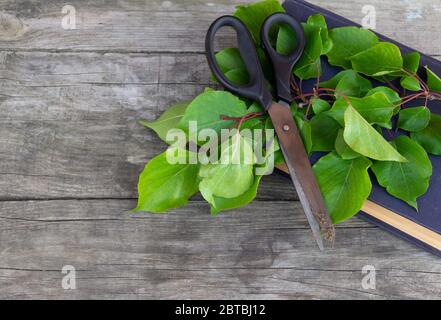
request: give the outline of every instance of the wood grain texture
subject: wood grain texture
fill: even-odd
[[[158,1],[154,0],[70,1],[77,11],[77,30],[63,30],[61,25],[63,1],[0,0],[0,298],[157,298],[321,299],[330,298],[436,298],[441,295],[440,260],[356,218],[338,227],[335,247],[322,255],[317,251],[295,193],[288,181],[276,175],[264,179],[257,201],[250,206],[216,218],[210,217],[208,208],[197,195],[189,205],[168,215],[128,214],[135,204],[138,175],[149,158],[164,150],[164,144],[150,131],[137,124],[139,118],[154,120],[171,104],[192,98],[212,83],[203,53],[203,39],[209,24],[221,14],[231,13],[237,1],[221,0],[213,2],[198,0]],[[441,23],[439,6],[430,0],[388,2],[373,0],[378,16],[377,31],[432,55],[441,55],[438,33]],[[360,23],[364,0],[340,1],[311,1]],[[78,290],[64,291],[61,287],[61,267],[68,264],[75,266],[78,274]],[[365,264],[377,267],[377,290],[366,291],[361,288],[362,268]],[[222,35],[221,42],[234,43],[230,36]]]
[[[171,1],[143,0],[98,1],[78,0],[68,1],[75,7],[77,15],[77,30],[64,30],[60,24],[64,15],[62,9],[66,2],[61,0],[38,1],[18,0],[1,0],[0,9],[3,13],[1,21],[2,34],[0,36],[0,49],[71,51],[130,52],[204,52],[204,35],[210,24],[219,15],[232,13],[236,3],[250,3],[254,0],[227,0],[208,1],[200,0],[175,0]],[[429,54],[441,54],[441,43],[433,39],[438,39],[439,21],[441,17],[441,5],[431,0],[410,1],[406,0],[394,1],[392,6],[389,1],[375,0],[367,2],[363,0],[340,1],[312,0],[311,3],[322,6],[361,24],[363,16],[363,5],[375,5],[377,16],[377,31]]]
[[[160,141],[153,132],[138,124],[139,119],[154,120],[170,105],[179,101],[192,99],[210,84],[210,75],[204,56],[194,54],[172,55],[78,53],[4,52],[0,56],[0,71],[3,77],[0,83],[0,124],[0,154],[4,155],[0,164],[0,182],[1,198],[8,200],[62,198],[135,198],[138,176],[147,160],[165,150],[165,144]],[[294,189],[287,192],[278,178],[268,177],[261,191],[261,199],[297,200]]]
[[[184,208],[165,215],[128,214],[127,210],[134,206],[134,201],[109,200],[77,201],[26,201],[0,203],[0,281],[1,285],[0,298],[125,298],[276,299],[319,298],[354,299],[371,298],[439,298],[441,264],[438,258],[429,255],[403,241],[397,241],[394,237],[355,218],[337,229],[337,237],[334,248],[322,254],[317,250],[307,223],[297,202],[284,202],[256,203],[244,209],[216,218],[210,217],[206,203],[194,202]],[[77,290],[66,291],[61,288],[62,265],[73,265],[77,271]],[[377,290],[363,290],[361,280],[364,276],[360,270],[366,265],[374,265],[377,270]]]

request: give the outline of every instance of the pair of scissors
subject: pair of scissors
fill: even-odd
[[[305,36],[301,24],[293,17],[283,13],[276,13],[268,18],[264,23],[261,32],[263,46],[272,62],[276,78],[277,102],[274,102],[271,92],[268,88],[253,40],[247,28],[238,18],[231,16],[224,16],[216,20],[209,29],[206,38],[206,50],[208,63],[215,77],[227,90],[235,94],[258,102],[271,117],[290,174],[315,239],[320,249],[324,250],[323,237],[331,241],[334,237],[334,227],[331,221],[318,184],[313,172],[312,167],[297,126],[292,116],[290,106],[293,100],[290,87],[292,72],[295,65],[303,54],[305,46]],[[229,81],[221,70],[216,60],[214,44],[216,34],[222,27],[232,27],[237,33],[239,51],[250,76],[250,80],[247,85],[239,86]],[[269,38],[270,30],[277,25],[288,25],[296,32],[297,45],[291,54],[287,55],[278,54],[271,44]]]

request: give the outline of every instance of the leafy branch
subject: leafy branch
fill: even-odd
[[[415,52],[403,54],[396,45],[382,41],[371,31],[352,26],[329,29],[323,15],[313,15],[303,24],[306,40],[305,52],[294,68],[291,83],[293,102],[291,107],[292,115],[300,131],[307,153],[321,156],[313,168],[334,224],[342,222],[359,212],[372,190],[370,170],[380,185],[390,194],[418,210],[418,200],[428,189],[432,173],[432,166],[428,154],[441,156],[441,116],[428,108],[430,101],[441,100],[441,78],[427,66],[422,68],[420,54]],[[198,190],[210,205],[212,214],[248,205],[256,196],[261,179],[253,169],[266,166],[258,163],[244,164],[197,164],[175,165],[168,164],[163,153],[149,162],[140,177],[138,211],[162,212],[184,205]],[[199,130],[210,128],[218,133],[223,129],[232,128],[256,130],[272,128],[271,120],[260,107],[224,91],[216,91],[209,89],[190,102],[170,107],[157,121],[141,123],[155,131],[166,142],[166,132],[176,128],[188,132],[191,121],[197,121]],[[285,11],[277,0],[267,0],[239,7],[235,13],[249,28],[257,48],[261,48],[260,27],[270,14]],[[237,48],[229,48],[219,52],[216,57],[220,67],[229,80],[238,84],[246,84],[250,78]],[[295,36],[289,28],[281,26],[271,36],[278,53],[288,54],[295,44]],[[255,157],[250,142],[239,133],[227,142],[230,151],[240,145],[245,146],[240,156]],[[258,49],[262,67],[270,85],[274,85],[271,65],[262,50]],[[340,68],[340,72],[327,80],[323,74],[322,66],[327,63]],[[284,164],[284,158],[276,142],[273,154],[276,164]],[[413,106],[418,101],[422,101],[420,106]],[[263,148],[271,143],[264,142]],[[422,76],[425,68],[426,77]]]

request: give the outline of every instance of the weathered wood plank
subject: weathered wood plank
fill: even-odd
[[[2,198],[105,197],[128,198],[135,197],[136,177],[147,159],[162,151],[165,147],[153,133],[137,124],[137,120],[143,118],[154,119],[170,104],[180,100],[191,99],[204,88],[203,82],[208,83],[209,74],[203,77],[202,72],[188,73],[182,68],[189,68],[190,61],[203,60],[198,56],[189,56],[177,57],[177,64],[168,57],[144,55],[15,53],[3,52],[1,62],[2,79],[0,83],[1,101],[0,153],[2,157],[0,173],[4,177],[1,181]],[[158,83],[162,75],[164,84]]]
[[[305,220],[290,184],[276,176],[265,179],[257,201],[250,206],[216,218],[210,217],[208,207],[197,198],[186,207],[164,216],[127,214],[136,200],[105,200],[112,198],[134,198],[138,173],[149,158],[163,150],[164,146],[153,134],[135,123],[140,118],[155,119],[169,104],[193,97],[211,82],[203,54],[204,31],[216,16],[232,12],[235,1],[221,0],[212,5],[204,1],[71,1],[77,10],[77,30],[62,30],[61,25],[61,9],[66,3],[58,0],[43,1],[0,0],[0,118],[0,224],[0,298],[243,298],[438,298],[441,292],[439,259],[355,218],[339,227],[335,247],[324,254],[318,253]],[[370,1],[378,8],[378,31],[430,54],[441,54],[438,35],[440,7],[427,0],[399,2],[392,7],[386,1]],[[362,0],[344,1],[311,1],[357,21],[361,21]],[[68,292],[61,289],[61,267],[68,264],[76,266],[79,289]],[[361,267],[372,264],[377,270],[377,291],[364,291],[361,286]],[[102,198],[102,200],[6,201],[13,199],[51,199]],[[411,11],[409,6],[422,6],[421,19],[417,8]]]
[[[361,24],[366,14],[363,9],[368,6],[374,6],[376,15],[376,27],[375,31],[429,55],[439,55],[441,51],[441,43],[438,41],[437,30],[439,31],[441,15],[441,4],[430,0],[417,0],[411,1],[407,0],[395,1],[392,3],[387,1],[377,0],[367,2],[363,0],[339,1],[317,0],[311,0],[310,2],[334,12],[360,24]]]
[[[234,2],[226,0],[212,2],[196,0],[161,1],[141,0],[107,1],[94,1],[76,0],[68,2],[76,9],[76,30],[66,30],[62,28],[62,20],[64,15],[61,10],[67,3],[59,0],[45,1],[0,1],[0,10],[2,10],[2,32],[0,48],[11,48],[23,50],[34,50],[39,49],[50,50],[89,51],[146,52],[158,51],[187,52],[201,51],[205,33],[210,23],[219,15],[230,13],[234,10]],[[253,2],[250,0],[245,0],[241,2]]]
[[[335,247],[322,254],[317,250],[298,202],[257,202],[249,207],[214,218],[209,215],[207,204],[197,202],[167,215],[130,214],[126,212],[134,205],[133,201],[98,201],[50,201],[0,202],[0,298],[185,298],[214,299],[235,298],[239,299],[300,298],[439,298],[441,291],[441,264],[439,259],[355,218],[338,227]],[[77,271],[77,290],[65,291],[61,288],[62,265],[73,265]],[[364,290],[361,285],[362,269],[366,265],[373,265],[377,271],[377,290]]]
[[[210,83],[210,75],[204,57],[200,55],[172,55],[67,53],[1,52],[0,57],[0,90],[1,94],[0,103],[0,187],[2,199],[96,198],[135,198],[138,175],[148,159],[165,150],[165,144],[160,141],[153,132],[140,126],[136,121],[142,118],[153,120],[170,105],[178,101],[192,99]],[[280,177],[266,178],[259,199],[297,199],[294,189],[286,191],[287,183]]]
[[[45,50],[141,52],[202,52],[204,47],[204,37],[209,24],[219,15],[232,13],[235,4],[253,2],[253,0],[230,1],[226,0],[215,1],[191,0],[156,1],[150,0],[96,1],[76,0],[68,2],[76,8],[77,30],[65,30],[60,26],[63,16],[62,9],[66,2],[59,0],[44,1],[2,0],[0,6],[2,12],[0,40],[0,49],[25,50]],[[400,1],[391,6],[389,2],[380,0],[373,0],[368,3],[375,6],[377,14],[377,31],[429,54],[441,54],[441,43],[437,41],[441,17],[441,5],[430,0]],[[319,5],[360,23],[363,17],[362,9],[367,3],[363,0],[352,0],[349,6],[345,1],[311,0],[310,2]]]
[[[164,149],[164,145],[150,132],[140,127],[136,121],[141,118],[154,119],[173,102],[192,98],[207,85],[211,84],[207,66],[203,54],[125,54],[21,52],[2,51],[0,57],[1,122],[5,124],[0,129],[2,160],[0,164],[0,173],[4,178],[0,183],[3,199],[35,199],[60,198],[131,198],[136,197],[135,187],[138,174],[147,160]],[[48,4],[47,8],[55,7],[56,1]]]

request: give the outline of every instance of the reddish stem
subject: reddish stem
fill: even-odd
[[[335,89],[327,88],[319,88],[318,91],[327,91],[336,92],[336,90]]]
[[[441,99],[441,94],[439,93],[433,92],[429,92],[429,96],[430,95],[434,97],[438,97],[436,98]]]
[[[347,96],[344,95],[343,98],[345,99],[349,106],[353,106],[352,105],[350,101]]]
[[[420,84],[423,88],[425,92],[429,92],[430,91],[427,84],[421,78],[417,73],[412,73],[404,69],[402,70],[407,74],[412,77],[414,77],[418,80]]]
[[[254,112],[249,114],[242,116],[244,117],[231,117],[223,115],[220,116],[221,120],[230,121],[238,121],[238,129],[239,131],[244,122],[264,115],[264,113],[262,112]]]
[[[294,78],[295,77],[291,77],[291,89],[298,94],[300,93],[299,87],[298,86]]]
[[[425,92],[421,92],[423,93],[419,93],[409,96],[401,102],[398,106],[401,106],[410,102],[416,99],[417,99],[422,96],[427,96]]]
[[[401,106],[406,104],[414,100],[424,97],[425,99],[425,105],[427,106],[429,100],[441,100],[441,94],[439,93],[430,91],[427,84],[421,78],[417,73],[412,73],[408,71],[403,69],[404,72],[410,76],[415,77],[420,83],[424,91],[409,95],[403,97],[404,93],[403,93],[390,81],[384,78],[384,80],[389,86],[391,88],[402,96],[401,101],[397,106]],[[291,85],[294,90],[298,95],[292,98],[295,100],[301,99],[304,103],[309,104],[306,113],[306,117],[311,107],[311,99],[306,99],[313,97],[335,97],[336,89],[326,88],[319,88],[320,81],[320,77],[319,70],[318,70],[316,87],[313,93],[302,93],[302,80],[300,80],[299,85],[297,85],[294,78],[292,80]],[[351,104],[347,96],[343,96],[349,105]],[[324,93],[322,92],[332,92],[335,94]]]
[[[320,96],[319,97],[325,96],[330,97],[335,97],[335,95],[334,94],[330,94],[322,93],[318,95]]]
[[[307,109],[305,113],[304,119],[307,120],[308,118],[308,116],[312,106],[312,99],[310,99],[308,104]]]

